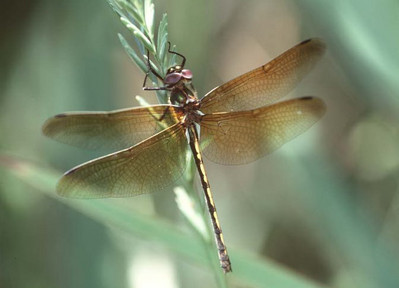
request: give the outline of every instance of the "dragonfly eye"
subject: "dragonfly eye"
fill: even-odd
[[[164,83],[168,85],[172,85],[175,84],[181,80],[182,75],[183,74],[179,73],[174,72],[176,73],[171,73],[167,74],[165,78],[164,79]]]
[[[187,69],[183,69],[181,73],[184,78],[190,80],[191,80],[193,76],[191,71]]]

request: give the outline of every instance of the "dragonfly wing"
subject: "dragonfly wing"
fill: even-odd
[[[124,149],[132,146],[141,141],[178,122],[181,116],[175,106],[163,105],[143,107],[119,110],[108,112],[72,112],[57,115],[47,120],[43,126],[42,130],[45,135],[58,141],[64,143],[84,148],[95,149],[103,148]]]
[[[221,164],[230,165],[243,164],[251,162],[277,149],[287,142],[304,132],[320,119],[325,112],[325,105],[323,101],[317,98],[309,97],[305,97],[281,102],[276,104],[248,111],[224,113],[219,113],[204,115],[201,122],[201,143],[204,155],[212,161]]]
[[[258,68],[240,76],[216,88],[207,94],[201,101],[201,111],[206,114],[218,112],[228,112],[254,109],[260,107],[271,104],[291,91],[304,77],[313,67],[323,54],[325,50],[325,45],[320,39],[309,39],[295,46],[268,63]]]
[[[57,185],[57,191],[59,195],[67,197],[80,198],[126,197],[159,191],[174,183],[182,174],[186,165],[186,157],[187,141],[185,135],[185,129],[179,124],[175,124],[150,138],[130,148],[93,160],[78,166],[65,173]]]

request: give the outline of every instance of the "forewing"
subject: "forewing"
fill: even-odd
[[[59,181],[57,187],[58,194],[65,197],[84,198],[128,197],[162,190],[175,182],[182,174],[185,168],[187,143],[183,127],[179,124],[175,124],[150,138],[130,148],[99,158],[76,167],[67,172]]]
[[[142,107],[119,110],[108,112],[72,112],[57,115],[47,120],[43,126],[42,130],[45,135],[60,142],[80,147],[92,149],[106,148],[123,149],[130,147],[143,140],[172,125],[177,122],[181,115],[174,106],[164,105],[158,105],[156,106]]]
[[[201,144],[205,156],[212,161],[221,164],[230,165],[243,164],[251,162],[267,154],[272,152],[287,142],[304,132],[320,119],[325,112],[325,105],[323,101],[317,98],[309,97],[303,97],[248,111],[210,114],[203,116],[201,123]]]
[[[313,67],[316,62],[320,59],[325,50],[325,45],[320,39],[311,39],[303,42],[290,49],[270,62],[258,68],[240,76],[216,88],[203,97],[200,110],[204,113],[209,114],[219,112],[230,112],[255,109],[272,103],[284,96],[294,88]]]

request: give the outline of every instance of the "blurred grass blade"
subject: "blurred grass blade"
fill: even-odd
[[[209,267],[209,261],[207,257],[207,251],[201,240],[184,233],[172,224],[162,219],[154,217],[147,217],[127,208],[116,205],[111,201],[104,199],[85,201],[87,200],[74,200],[58,197],[55,193],[56,182],[61,175],[53,170],[40,167],[29,162],[1,152],[0,157],[0,168],[10,173],[32,187],[55,200],[63,203],[73,209],[77,210],[98,222],[110,227],[122,229],[133,237],[139,237],[155,239],[182,256],[203,266]],[[233,277],[238,280],[257,287],[265,287],[284,288],[288,287],[303,288],[318,288],[323,287],[282,267],[249,254],[240,253],[231,249],[230,255],[234,262],[234,274],[225,277]]]
[[[176,202],[180,211],[185,217],[193,228],[197,231],[202,238],[209,242],[210,240],[210,236],[207,229],[204,219],[199,212],[196,206],[196,202],[190,197],[185,189],[180,186],[176,186],[174,190]]]

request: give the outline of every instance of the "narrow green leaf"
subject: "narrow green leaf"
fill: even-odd
[[[166,74],[168,68],[171,66],[169,62],[169,58],[170,58],[167,50],[168,44],[167,34],[166,37],[163,39],[162,40],[161,44],[164,50],[163,53],[162,58],[160,58],[164,61],[162,62],[164,73]]]
[[[121,17],[121,20],[126,27],[131,31],[132,31],[136,38],[137,37],[143,43],[147,50],[148,49],[153,55],[155,52],[155,48],[151,42],[137,26],[130,22],[127,18],[123,17]]]
[[[114,12],[118,14],[119,16],[123,16],[123,12],[121,11],[122,7],[119,6],[118,3],[112,0],[106,0]]]
[[[146,25],[147,30],[151,40],[153,39],[154,35],[154,29],[153,25],[154,19],[154,11],[155,13],[154,5],[152,1],[153,0],[145,0],[144,5],[144,17]]]
[[[144,17],[143,13],[140,13],[139,10],[130,3],[126,1],[119,0],[119,1],[121,5],[135,21],[141,26],[145,25]]]
[[[118,33],[118,36],[121,43],[127,53],[130,57],[141,70],[145,73],[147,73],[147,67],[145,63],[143,61],[136,53],[131,47],[122,35]]]
[[[157,44],[158,58],[159,60],[162,64],[162,70],[165,70],[165,66],[163,61],[165,56],[167,41],[168,36],[167,27],[168,26],[167,19],[167,15],[168,14],[164,13],[160,22],[158,30]]]
[[[123,0],[106,0],[110,2],[112,1],[113,5],[118,7],[118,9],[123,9],[123,8],[120,3],[125,1]]]
[[[150,51],[150,53],[154,54],[156,53],[156,49],[151,41],[140,31],[135,30],[133,33],[137,37],[145,36],[142,38],[144,46]]]
[[[145,15],[144,10],[144,4],[143,0],[131,0],[132,4],[135,8],[137,11],[141,16],[143,20],[143,26],[145,25],[145,21],[144,19]]]

